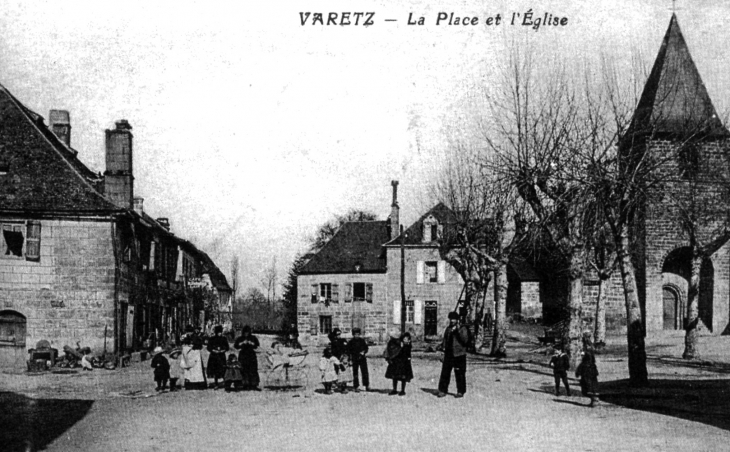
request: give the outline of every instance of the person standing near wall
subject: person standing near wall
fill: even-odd
[[[459,315],[455,312],[450,312],[448,318],[450,323],[444,332],[443,341],[440,348],[444,352],[442,369],[438,389],[439,390],[438,397],[445,397],[448,392],[452,370],[454,371],[457,388],[456,398],[462,398],[466,391],[466,348],[469,341],[469,332],[467,327],[459,324]]]

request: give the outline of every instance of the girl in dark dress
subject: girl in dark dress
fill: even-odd
[[[252,335],[250,326],[246,325],[242,331],[242,335],[234,342],[234,348],[240,350],[238,358],[242,368],[243,385],[243,389],[250,389],[259,390],[258,386],[260,381],[258,371],[258,364],[255,350],[259,347],[259,342],[256,336]]]
[[[220,324],[214,327],[214,336],[209,339],[208,342],[207,348],[210,353],[207,368],[207,377],[214,379],[213,387],[218,390],[219,387],[218,379],[223,380],[226,372],[226,353],[229,349],[228,341],[222,334],[223,328]]]
[[[579,365],[576,370],[576,377],[580,378],[580,384],[583,395],[590,398],[590,407],[594,407],[598,396],[598,372],[594,354],[590,352],[584,352],[581,363]]]
[[[386,349],[386,359],[388,362],[385,377],[393,380],[393,388],[389,395],[396,395],[405,396],[405,391],[406,383],[412,380],[413,376],[411,361],[411,338],[410,333],[406,332],[399,338],[392,335]],[[397,384],[399,380],[401,383],[401,391],[397,392]]]

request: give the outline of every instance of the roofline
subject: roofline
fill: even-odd
[[[330,274],[335,275],[358,274],[387,274],[387,268],[382,270],[360,270],[359,272],[351,271],[345,271],[337,272],[329,271],[323,272],[325,271],[319,272],[306,272],[302,271],[296,274],[298,276],[315,275],[325,275]]]
[[[46,136],[36,123],[28,116],[27,107],[24,107],[4,85],[0,84],[0,88],[5,91],[9,98],[22,113],[24,118],[35,128],[42,137],[42,138],[64,162],[71,170],[95,195],[100,197],[105,202],[111,205],[115,205],[96,189],[71,163]]]

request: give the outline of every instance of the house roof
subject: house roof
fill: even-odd
[[[456,217],[454,212],[443,203],[438,203],[415,222],[405,231],[405,236],[404,245],[437,245],[436,240],[427,244],[423,242],[423,222],[432,215],[438,222],[438,224],[448,227],[456,223]],[[388,242],[385,246],[395,246],[400,245],[400,234],[396,238]]]
[[[43,211],[83,213],[103,213],[122,211],[98,191],[99,177],[85,166],[76,156],[76,152],[61,142],[45,125],[42,117],[22,105],[4,86],[0,85],[0,165],[4,174],[0,174],[0,205],[4,211],[22,211],[26,213]]]
[[[673,14],[650,75],[645,85],[629,129],[629,133],[643,133],[692,135],[700,134],[704,137],[722,137],[730,135],[718,117],[705,86],[693,61],[677,20],[677,16]]]
[[[202,263],[202,274],[208,274],[214,287],[219,290],[222,291],[232,292],[232,288],[230,287],[224,274],[217,266],[208,254],[198,248],[191,242],[187,240],[173,236],[182,247],[186,248],[189,253],[195,255]]]
[[[356,265],[360,266],[359,273],[384,273],[386,269],[386,264],[383,254],[382,246],[389,238],[388,221],[363,221],[344,223],[322,249],[317,253],[304,265],[299,274],[355,273],[357,273]]]

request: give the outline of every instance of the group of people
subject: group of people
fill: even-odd
[[[182,347],[166,351],[159,347],[154,350],[151,366],[154,370],[154,378],[157,391],[165,390],[169,380],[170,391],[177,390],[177,381],[181,379],[186,390],[209,388],[207,379],[212,379],[211,388],[218,389],[224,387],[226,391],[237,390],[259,390],[258,362],[256,352],[260,345],[258,338],[251,333],[251,328],[246,325],[232,346],[239,354],[228,354],[230,347],[221,325],[217,325],[207,343],[208,356],[207,367],[203,365],[202,353],[204,338],[189,326],[182,338]],[[367,356],[369,348],[360,328],[352,328],[352,338],[348,341],[342,338],[341,329],[335,328],[329,335],[330,343],[324,350],[319,363],[325,393],[330,394],[335,390],[347,394],[347,383],[351,378],[355,392],[360,392],[360,376],[366,392],[370,390],[369,374]],[[438,386],[438,397],[445,397],[448,393],[452,371],[455,377],[457,391],[455,398],[462,398],[466,392],[466,357],[470,336],[468,328],[459,322],[458,313],[449,312],[449,325],[444,332],[443,339],[438,349],[443,352],[442,368]],[[407,332],[400,334],[393,330],[382,357],[388,362],[384,378],[392,380],[392,389],[388,394],[405,396],[407,383],[413,379],[411,334]],[[581,361],[574,374],[579,378],[583,395],[590,398],[590,406],[594,407],[598,396],[598,372],[593,348],[585,343]],[[553,369],[556,396],[560,396],[560,383],[564,384],[567,394],[571,395],[567,374],[570,367],[570,360],[562,347],[558,346],[548,365]],[[306,354],[295,340],[292,344],[273,343],[268,355],[273,367],[288,365],[291,357]],[[352,374],[348,375],[348,364]]]
[[[360,392],[360,373],[365,390],[369,390],[369,374],[367,362],[368,344],[362,336],[360,328],[352,328],[353,338],[348,342],[341,338],[341,331],[336,328],[329,335],[330,344],[324,350],[319,366],[322,373],[322,381],[326,394],[331,394],[335,388],[343,393],[347,393],[346,385],[350,375],[346,375],[348,362],[352,371],[353,390]],[[466,391],[466,351],[470,337],[470,333],[467,327],[459,324],[459,315],[452,311],[449,315],[449,326],[445,331],[440,349],[444,352],[443,366],[440,379],[438,397],[447,396],[452,371],[454,372],[457,386],[457,398],[463,397]],[[388,395],[406,396],[406,385],[414,378],[411,360],[412,346],[410,333],[393,331],[382,356],[387,362],[385,378],[392,380],[392,389]]]
[[[575,371],[575,376],[579,379],[582,395],[590,399],[589,407],[594,407],[598,398],[598,371],[594,351],[591,344],[584,341],[584,345],[580,362]],[[570,359],[563,347],[557,346],[553,355],[550,360],[549,365],[553,370],[555,385],[555,395],[560,397],[560,382],[564,384],[568,396],[571,394],[568,379],[568,372],[570,368]]]
[[[177,391],[177,381],[182,379],[182,386],[187,390],[205,389],[209,387],[217,390],[223,387],[228,391],[241,389],[246,390],[259,390],[258,362],[255,350],[260,346],[259,341],[251,332],[251,328],[247,326],[243,328],[241,336],[236,339],[232,348],[238,350],[238,355],[233,354],[227,355],[230,349],[228,340],[223,334],[223,327],[217,324],[214,328],[214,335],[207,339],[208,362],[206,367],[203,362],[202,350],[205,345],[203,336],[197,333],[191,325],[187,327],[181,339],[182,347],[164,351],[161,346],[154,349],[151,366],[154,370],[154,378],[157,391],[166,390],[168,381],[170,391]],[[213,383],[208,384],[210,378]]]

